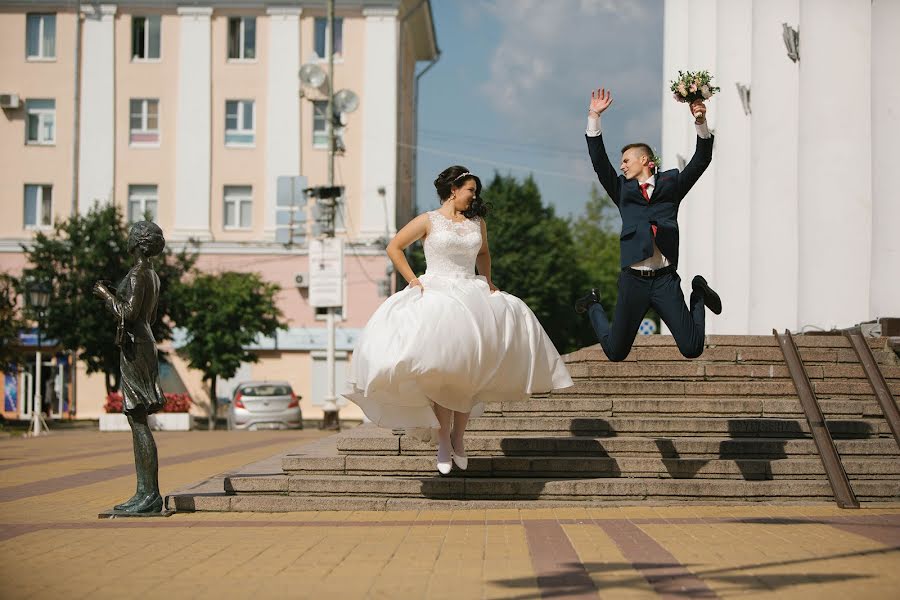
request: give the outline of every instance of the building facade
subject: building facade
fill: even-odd
[[[296,388],[306,418],[317,418],[325,388],[325,316],[309,305],[307,241],[287,246],[278,242],[277,178],[302,175],[310,187],[327,184],[328,139],[325,92],[301,86],[299,68],[310,63],[326,68],[325,43],[326,15],[324,1],[211,2],[133,1],[76,4],[41,1],[0,3],[0,154],[5,174],[0,180],[0,269],[17,275],[25,266],[20,244],[28,244],[36,232],[100,203],[116,202],[130,221],[149,214],[162,228],[174,248],[198,239],[199,268],[208,271],[252,271],[281,286],[278,302],[290,329],[257,345],[260,362],[243,366],[233,380],[221,384],[220,395],[228,394],[236,382],[249,379],[286,379]],[[390,271],[383,244],[412,215],[415,118],[414,92],[418,63],[438,58],[430,4],[427,0],[338,0],[336,4],[334,90],[349,89],[359,97],[359,110],[345,116],[343,151],[335,160],[334,182],[345,190],[337,217],[336,234],[345,240],[345,299],[337,329],[337,389],[341,391],[346,364],[357,334],[390,289]],[[93,418],[103,411],[103,377],[87,376],[76,366],[76,417]],[[171,353],[172,362],[196,402],[208,399],[199,377]],[[361,417],[351,404],[341,417]],[[19,398],[29,392],[20,380]]]
[[[672,99],[667,84],[679,70],[710,70],[722,91],[710,100],[708,118],[716,137],[713,164],[685,201],[680,218],[683,250],[679,270],[685,283],[695,274],[703,274],[723,297],[724,313],[707,321],[707,332],[729,334],[770,334],[773,328],[803,331],[848,327],[866,320],[900,315],[900,199],[892,181],[893,143],[900,138],[900,37],[900,3],[893,0],[667,0],[665,6],[662,162],[670,168],[690,158],[695,143],[688,111]]]

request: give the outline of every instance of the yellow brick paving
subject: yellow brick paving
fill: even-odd
[[[582,570],[594,587],[577,597],[659,598],[641,560],[629,557],[598,522],[629,522],[720,598],[896,598],[900,583],[900,552],[870,538],[815,521],[819,518],[900,514],[896,507],[880,507],[844,512],[830,505],[752,506],[650,506],[372,512],[222,513],[178,514],[167,519],[99,521],[96,513],[131,495],[135,476],[127,474],[0,503],[0,528],[27,527],[0,542],[2,598],[457,598],[535,598],[566,595],[552,576],[539,581],[526,531],[529,523],[559,523],[560,536],[575,552],[581,564],[560,565],[563,574]],[[0,439],[0,491],[131,464],[130,436],[116,433],[72,432],[35,439]],[[160,433],[156,436],[163,462],[177,458],[183,462],[161,467],[160,480],[164,493],[320,439],[319,431],[297,432],[212,432]],[[777,524],[763,521],[774,517],[788,520]]]

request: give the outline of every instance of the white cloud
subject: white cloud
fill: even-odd
[[[562,123],[571,123],[571,114],[585,112],[591,89],[602,86],[612,90],[616,106],[608,114],[607,120],[634,121],[635,114],[646,115],[650,106],[658,108],[662,93],[660,74],[662,46],[662,3],[658,0],[633,0],[628,2],[612,0],[484,0],[478,4],[498,21],[497,45],[489,59],[490,79],[480,84],[479,91],[498,114],[516,124],[527,118],[536,133],[559,134]],[[652,132],[632,123],[628,133],[641,134],[645,138]],[[652,118],[648,126],[659,127],[659,118]]]

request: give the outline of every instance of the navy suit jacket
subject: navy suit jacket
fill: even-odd
[[[657,225],[656,243],[663,255],[676,267],[678,263],[679,239],[677,216],[680,203],[708,166],[712,160],[713,138],[703,139],[698,136],[696,150],[690,161],[680,173],[677,169],[658,172],[655,179],[655,185],[649,204],[642,194],[637,179],[627,179],[610,164],[601,135],[596,137],[586,136],[588,148],[593,167],[604,189],[618,208],[622,219],[622,229],[620,237],[620,265],[624,268],[653,256],[653,237],[651,224]]]

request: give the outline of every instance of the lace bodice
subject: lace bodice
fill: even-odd
[[[431,223],[431,230],[423,243],[426,262],[426,273],[447,276],[474,276],[476,259],[479,250],[482,244],[481,223],[479,218],[455,222],[436,211],[427,212]]]

